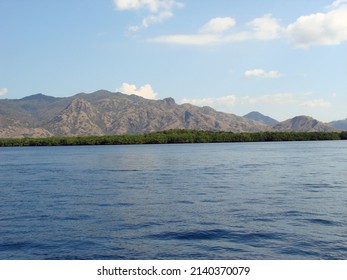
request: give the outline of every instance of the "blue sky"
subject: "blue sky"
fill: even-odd
[[[101,89],[139,95],[154,99],[173,97],[179,104],[187,102],[202,106],[206,105],[222,111],[243,115],[254,110],[273,117],[281,121],[299,115],[308,115],[323,121],[329,121],[347,118],[345,107],[347,103],[347,0],[274,1],[184,0],[0,0],[0,98],[14,99],[38,93],[54,96],[69,96],[82,92],[88,93]]]

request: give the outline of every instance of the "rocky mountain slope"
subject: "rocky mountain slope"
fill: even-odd
[[[336,128],[320,122],[310,117],[301,116],[279,123],[275,120],[256,112],[252,112],[243,117],[216,111],[209,107],[200,107],[189,104],[178,105],[173,98],[166,98],[162,100],[150,100],[137,96],[101,90],[90,94],[82,93],[69,97],[59,98],[38,94],[16,100],[6,99],[0,100],[0,138],[17,137],[38,137],[61,136],[96,135],[129,134],[136,134],[173,129],[187,129],[217,131],[240,132],[276,131],[334,131]]]
[[[127,95],[101,90],[90,94],[81,93],[71,97],[57,98],[39,94],[16,100],[0,100],[0,137],[36,137],[59,136],[88,135],[131,134],[145,133],[166,130],[175,128],[218,131],[247,132],[271,130],[271,128],[259,122],[240,117],[235,115],[219,112],[209,107],[199,107],[188,104],[177,105],[171,97],[163,100],[150,100],[134,95]]]
[[[279,123],[272,128],[276,131],[283,131],[304,132],[329,132],[336,131],[337,129],[327,124],[320,122],[319,121],[308,116],[298,116],[293,118]]]
[[[261,122],[265,124],[265,125],[274,126],[279,123],[278,121],[268,116],[266,116],[258,112],[254,111],[251,112],[243,116],[245,118]]]

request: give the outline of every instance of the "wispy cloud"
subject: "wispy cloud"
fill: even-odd
[[[142,28],[146,28],[153,24],[162,22],[172,17],[173,15],[173,10],[176,8],[181,8],[185,5],[175,0],[113,0],[114,3],[117,10],[123,11],[126,10],[131,10],[135,11],[140,10],[144,10],[146,14],[143,18],[141,24],[129,26],[129,32],[137,32]]]
[[[163,10],[169,10],[175,7],[182,7],[183,5],[184,4],[178,2],[175,0],[113,0],[114,4],[115,4],[117,9],[122,10],[133,10],[146,9],[153,13],[155,13],[159,12]]]
[[[293,104],[298,102],[298,100],[302,100],[303,96],[291,93],[279,93],[277,94],[273,94],[258,96],[246,96],[241,99],[242,104],[243,103],[256,104],[267,104],[276,105]]]
[[[247,78],[277,78],[281,77],[281,75],[279,71],[275,70],[267,71],[263,69],[259,68],[255,68],[257,69],[249,70],[245,71],[244,76]]]
[[[314,112],[325,110],[329,108],[333,108],[333,104],[326,100],[322,99],[312,99],[312,93],[298,93],[284,92],[282,93],[268,94],[257,96],[247,95],[249,96],[231,95],[218,97],[198,98],[185,98],[181,100],[181,103],[189,103],[198,106],[209,106],[219,111],[228,112],[242,112],[243,114],[249,111],[255,110],[264,111],[274,110],[280,112],[291,111],[293,115],[298,114],[308,114],[308,111]]]
[[[319,108],[328,108],[332,106],[331,103],[323,99],[307,99],[312,94],[304,93],[277,93],[279,94],[264,95],[255,97],[253,96],[246,96],[241,99],[241,103],[247,103],[255,105],[257,104],[278,105],[288,105],[292,104],[298,107]]]
[[[329,11],[300,16],[292,23],[286,26],[281,26],[280,21],[271,14],[267,14],[261,17],[253,19],[242,27],[236,30],[232,29],[236,24],[236,19],[228,17],[222,18],[217,17],[212,19],[203,25],[196,33],[190,34],[180,34],[164,35],[149,39],[151,42],[190,45],[204,45],[232,43],[250,40],[271,40],[279,38],[285,39],[294,46],[300,48],[306,48],[316,45],[337,45],[347,40],[347,0],[336,0],[329,7]]]
[[[147,99],[156,99],[157,95],[157,93],[155,92],[150,84],[148,84],[141,86],[138,90],[136,85],[125,83],[123,83],[116,91],[129,95],[135,94],[134,95],[140,96]]]
[[[200,33],[224,33],[236,24],[236,22],[233,18],[229,17],[218,17],[212,19],[203,26],[200,29]]]
[[[218,17],[210,20],[201,27],[197,33],[193,34],[179,34],[158,36],[149,40],[150,42],[179,44],[190,45],[204,45],[228,43],[249,40],[266,40],[273,39],[279,36],[280,26],[277,19],[273,18],[271,14],[267,14],[262,17],[257,18],[246,24],[246,29],[243,31],[232,32],[232,27],[236,26],[236,20],[230,17],[226,17],[222,18]]]
[[[328,108],[332,107],[332,103],[323,99],[308,99],[311,94],[305,93],[280,93],[276,94],[272,94],[259,96],[246,96],[241,98],[239,103],[243,104],[260,105],[291,105],[296,107],[319,108]]]
[[[181,103],[190,103],[199,106],[210,106],[215,108],[226,107],[232,107],[236,105],[243,105],[247,104],[256,105],[287,105],[291,104],[301,106],[307,106],[310,104],[323,104],[323,100],[316,100],[312,101],[307,99],[308,94],[302,93],[278,93],[274,94],[269,94],[258,96],[241,96],[231,95],[219,97],[197,98],[189,99],[191,98],[186,98],[182,99]]]
[[[335,1],[330,5],[327,6],[328,9],[333,9],[339,7],[339,6],[347,3],[347,0],[337,0]]]
[[[175,35],[161,36],[151,39],[151,41],[156,42],[171,43],[175,44],[198,45],[202,45],[215,44],[219,43],[225,39],[225,33],[233,27],[237,23],[234,19],[230,17],[217,17],[210,20],[199,29],[198,33],[189,35],[179,34]]]
[[[188,103],[193,104],[197,106],[209,106],[214,108],[227,107],[231,107],[235,105],[237,101],[237,97],[234,95],[227,95],[229,96],[218,97],[198,98],[192,99],[186,98],[182,99],[181,103]]]
[[[0,88],[0,96],[3,96],[7,94],[8,93],[8,89],[6,88]]]
[[[239,97],[235,95],[231,95],[219,97],[197,98],[190,99],[188,98],[181,99],[181,103],[188,103],[193,104],[197,106],[209,106],[218,109],[224,108],[225,109],[233,107],[237,105],[243,105],[247,104],[256,105],[262,104],[263,105],[279,105],[298,104],[299,102],[303,102],[304,97],[305,96],[291,93],[280,93],[276,94],[272,94],[259,96],[256,97],[252,96],[247,96]]]
[[[314,100],[309,100],[304,102],[300,104],[299,105],[303,107],[316,108],[329,108],[333,105],[330,102],[326,101],[323,99],[318,99]]]

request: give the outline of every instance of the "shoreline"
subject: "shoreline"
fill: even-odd
[[[0,147],[42,146],[68,146],[91,145],[122,145],[145,144],[169,144],[192,143],[216,143],[249,142],[268,142],[291,141],[316,141],[339,140],[347,140],[347,131],[335,132],[243,132],[239,133],[227,132],[217,132],[198,130],[173,129],[159,132],[153,132],[146,134],[107,135],[101,136],[66,136],[56,137],[34,138],[0,138]]]

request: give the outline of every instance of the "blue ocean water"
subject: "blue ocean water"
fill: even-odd
[[[347,142],[341,141],[321,142],[232,143],[218,144],[141,145],[119,146],[37,147],[0,148],[0,259],[259,259],[347,259]]]

